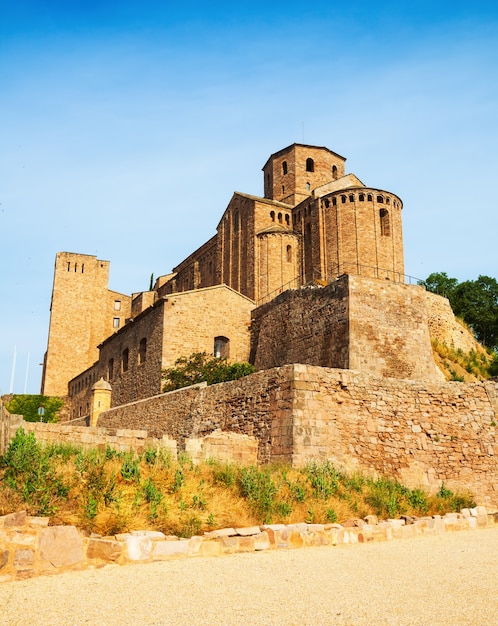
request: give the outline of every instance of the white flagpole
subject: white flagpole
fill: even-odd
[[[27,392],[28,374],[29,370],[30,356],[30,351],[28,351],[27,356],[26,372],[25,376],[24,393],[25,395]]]
[[[16,346],[14,346],[13,362],[12,366],[11,375],[10,386],[9,393],[12,394],[13,392],[15,373],[16,363],[16,359],[17,355]]]

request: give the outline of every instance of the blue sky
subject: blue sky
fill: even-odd
[[[15,349],[16,363],[13,391],[39,392],[43,354],[46,347],[54,260],[57,251],[81,252],[111,261],[110,288],[127,293],[148,289],[150,274],[162,275],[214,234],[217,222],[235,190],[262,196],[262,167],[270,154],[294,142],[324,145],[347,157],[346,170],[355,173],[365,184],[393,191],[404,200],[405,273],[420,278],[439,270],[464,281],[484,274],[498,278],[496,181],[498,169],[498,11],[496,2],[351,2],[338,6],[330,2],[232,2],[104,1],[66,2],[6,0],[0,3],[0,273],[3,294],[0,318],[0,393],[10,391]]]

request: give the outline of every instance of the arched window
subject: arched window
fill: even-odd
[[[292,260],[292,249],[291,245],[287,245],[286,252],[287,262],[289,262],[289,264]]]
[[[310,183],[308,182],[306,182],[306,190],[309,191],[310,191]]]
[[[285,216],[285,221],[287,225],[290,225],[290,217],[287,213]]]
[[[368,194],[367,199],[370,203],[372,200],[373,199],[371,194]]]
[[[350,202],[354,202],[354,195],[352,194],[350,195],[349,196],[349,200]]]
[[[388,204],[389,206],[390,202],[390,198],[388,197],[387,196],[385,201],[387,205]]]
[[[129,349],[125,348],[122,353],[121,358],[121,369],[122,373],[128,371],[129,363]]]
[[[138,362],[139,364],[143,364],[145,362],[146,358],[147,344],[147,339],[143,337],[140,341],[138,355]]]
[[[328,199],[325,199],[324,204],[327,209],[330,205],[330,203]]]
[[[380,203],[384,203],[384,199],[383,196],[379,195],[377,197],[377,202]]]
[[[309,172],[314,172],[314,162],[312,158],[307,158],[306,163],[306,171]]]
[[[336,165],[333,165],[332,168],[332,176],[335,181],[338,177],[338,170]]]
[[[281,223],[282,223],[282,213],[278,213],[278,222]]]
[[[346,197],[345,195],[341,195],[341,201],[342,203],[346,203]]]
[[[382,236],[390,236],[390,226],[389,211],[386,209],[380,209],[379,213],[380,217],[381,233]]]
[[[214,356],[217,358],[229,358],[229,339],[223,336],[219,336],[214,338]]]
[[[364,194],[360,194],[359,197],[359,201],[363,202],[365,198]]]
[[[274,223],[275,219],[275,211],[271,211],[270,214],[271,219]]]
[[[336,197],[333,197],[332,201],[332,205],[335,206],[337,205],[337,201]]]
[[[283,175],[286,175],[288,171],[287,163],[288,162],[284,161],[282,163],[282,171]]]

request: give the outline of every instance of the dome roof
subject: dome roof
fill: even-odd
[[[112,391],[112,388],[109,382],[105,381],[103,377],[102,377],[92,386],[91,391],[98,390],[107,390]]]

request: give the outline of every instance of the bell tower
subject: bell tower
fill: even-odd
[[[264,176],[264,197],[269,199],[283,202],[295,206],[311,195],[314,189],[343,176],[345,171],[344,167],[346,159],[326,148],[295,143],[271,155],[263,168]]]

